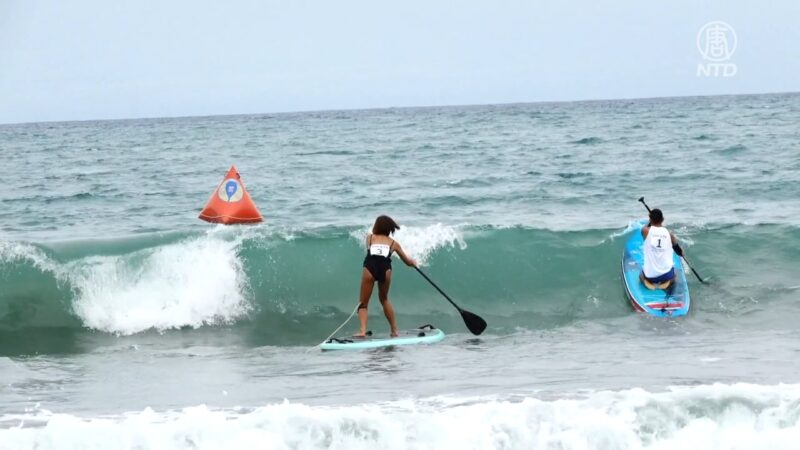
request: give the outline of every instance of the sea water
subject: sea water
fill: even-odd
[[[800,366],[798,350],[800,307],[800,94],[367,110],[138,120],[0,125],[0,172],[4,177],[0,213],[0,448],[201,448],[387,448],[557,448],[561,449],[796,448],[800,438]],[[395,260],[391,297],[403,329],[431,323],[448,333],[442,344],[356,352],[321,352],[313,347],[345,320],[356,306],[366,234],[376,215],[391,214],[402,226],[395,238],[460,306],[485,318],[490,325],[480,338],[470,335],[456,310],[417,273]],[[692,309],[687,317],[666,321],[635,313],[625,298],[620,271],[622,249],[633,222],[646,214],[639,197],[664,211],[667,226],[679,237],[692,265],[709,283],[690,278]],[[266,222],[253,226],[224,227],[199,221],[196,216],[231,164],[235,164]],[[369,328],[382,333],[389,328],[373,298]],[[353,320],[342,331],[358,330]]]

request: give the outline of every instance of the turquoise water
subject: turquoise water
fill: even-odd
[[[215,448],[221,435],[246,445],[251,435],[276,448],[419,448],[434,427],[442,432],[441,447],[476,448],[579,448],[698,447],[790,448],[800,433],[800,379],[796,354],[800,248],[800,94],[397,109],[143,120],[0,125],[0,171],[6,175],[0,238],[0,448],[47,447],[49,440],[114,449],[113,436],[153,435],[147,446]],[[347,318],[356,304],[364,235],[377,214],[390,213],[403,226],[396,238],[455,301],[489,321],[485,335],[470,336],[456,311],[416,273],[396,262],[392,296],[402,328],[433,322],[449,335],[436,346],[350,354],[323,354],[312,348]],[[634,313],[624,297],[619,266],[628,225],[645,214],[638,197],[665,211],[667,226],[679,236],[694,267],[711,283],[702,286],[691,277],[692,311],[682,320],[657,320]],[[266,222],[258,226],[222,227],[195,218],[230,165],[235,164]],[[387,328],[376,300],[371,308],[371,328],[382,333]],[[562,415],[603,418],[560,422]],[[713,431],[698,431],[701,423],[713,423]],[[473,422],[474,435],[460,431]]]

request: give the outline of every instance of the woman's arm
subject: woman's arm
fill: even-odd
[[[404,251],[400,245],[400,244],[395,241],[393,241],[394,250],[400,257],[405,264],[410,267],[417,267],[417,263],[414,259],[409,257]]]

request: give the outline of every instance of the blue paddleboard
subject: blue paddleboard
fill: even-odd
[[[444,332],[430,325],[426,325],[416,329],[400,331],[398,337],[390,337],[387,335],[372,335],[362,338],[350,337],[334,337],[320,344],[320,348],[325,351],[330,350],[360,350],[374,348],[403,345],[430,344],[443,340],[445,336]]]
[[[676,276],[670,293],[662,289],[651,290],[644,286],[639,278],[643,265],[643,249],[644,241],[640,229],[648,223],[648,219],[642,219],[633,227],[634,231],[625,246],[622,261],[622,273],[626,294],[634,308],[638,311],[645,312],[658,317],[674,317],[688,314],[690,303],[690,298],[688,285],[685,272],[680,257],[674,253],[674,263]]]

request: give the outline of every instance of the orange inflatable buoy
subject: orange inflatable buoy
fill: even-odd
[[[199,218],[207,222],[224,224],[255,223],[262,222],[263,218],[248,193],[235,166],[232,166],[221,183],[212,194],[204,209],[199,213]]]

